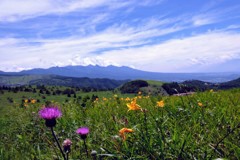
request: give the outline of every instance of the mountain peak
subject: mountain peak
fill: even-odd
[[[69,66],[61,67],[57,66],[46,69],[36,68],[37,69],[26,70],[19,72],[6,72],[0,73],[3,74],[9,74],[13,75],[19,74],[24,75],[57,75],[69,77],[77,77],[100,78],[104,78],[120,80],[132,79],[155,80],[163,81],[168,82],[176,81],[177,82],[182,82],[182,81],[195,79],[198,80],[212,82],[220,82],[229,81],[238,78],[240,75],[240,73],[180,73],[176,74],[172,73],[164,73],[150,72],[138,70],[127,66],[116,66],[112,65],[106,66],[93,65],[83,66],[80,65],[76,66]]]

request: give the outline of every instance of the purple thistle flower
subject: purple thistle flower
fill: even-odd
[[[62,114],[58,107],[53,106],[49,107],[46,107],[40,110],[39,112],[39,116],[47,121],[45,123],[47,127],[54,127],[56,124],[56,118],[58,118],[62,116]]]
[[[57,108],[59,107],[46,107],[42,109],[39,111],[39,113],[40,117],[46,120],[47,119],[55,119],[61,117],[62,115],[61,111]]]
[[[76,133],[80,135],[82,139],[86,139],[87,136],[89,132],[89,128],[87,127],[82,127],[78,129],[77,128]]]

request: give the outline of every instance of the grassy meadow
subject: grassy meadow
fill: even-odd
[[[31,159],[42,160],[63,159],[52,136],[49,128],[45,126],[45,121],[39,117],[38,112],[44,105],[53,104],[59,106],[62,112],[62,117],[58,118],[54,130],[61,145],[66,138],[71,139],[72,143],[69,159],[164,159],[176,159],[180,160],[189,159],[215,159],[219,158],[234,159],[240,159],[240,89],[233,89],[225,91],[208,91],[185,96],[156,96],[137,94],[126,95],[111,91],[93,92],[84,93],[79,91],[75,96],[57,95],[54,96],[45,94],[20,92],[15,93],[6,91],[0,94],[0,159],[15,159],[24,160]],[[88,127],[90,131],[86,139],[87,153],[82,139],[76,134],[76,130],[82,126]],[[118,132],[123,128],[128,128],[134,132],[124,133],[124,137]],[[94,157],[90,155],[93,150],[98,154]],[[135,106],[129,110],[127,104]]]

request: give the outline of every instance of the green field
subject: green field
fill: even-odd
[[[45,121],[38,116],[39,110],[45,105],[51,103],[58,106],[62,112],[62,117],[57,120],[57,124],[54,130],[61,144],[67,137],[73,142],[71,151],[69,155],[69,159],[93,159],[90,154],[92,150],[97,151],[97,159],[202,159],[214,159],[218,158],[235,159],[240,159],[240,89],[231,89],[233,90],[224,91],[196,93],[192,95],[178,97],[176,96],[146,96],[133,94],[129,95],[123,95],[116,91],[88,92],[76,91],[75,95],[64,95],[40,94],[38,89],[36,93],[28,92],[20,92],[14,93],[10,91],[4,91],[4,93],[0,93],[0,139],[0,159],[34,159],[41,160],[62,159],[61,154],[52,136],[49,128],[45,126]],[[88,156],[83,142],[75,130],[82,126],[86,126],[90,128],[90,132],[86,140]],[[137,104],[142,108],[139,110],[128,110],[127,104],[133,102],[134,96]],[[133,133],[126,133],[125,141],[119,134],[119,130],[123,128],[133,129]],[[33,103],[29,102],[22,102],[26,99],[38,99],[38,102]],[[161,101],[162,99],[165,105],[162,107],[157,106],[157,102]],[[97,100],[91,97],[98,96]],[[130,100],[125,99],[129,97]]]

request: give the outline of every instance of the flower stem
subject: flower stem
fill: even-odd
[[[86,140],[84,139],[85,152],[86,152],[88,158],[88,151],[86,143]]]
[[[66,160],[70,159],[69,158],[69,152],[67,152],[66,155],[67,155]]]
[[[65,154],[64,153],[59,143],[55,134],[53,130],[53,127],[50,127],[51,129],[52,134],[55,140],[56,141],[59,148],[64,159],[65,160],[66,160]]]
[[[148,139],[149,141],[150,138],[148,132],[147,119],[147,115],[145,110],[144,115],[144,120],[145,132],[146,136]]]

